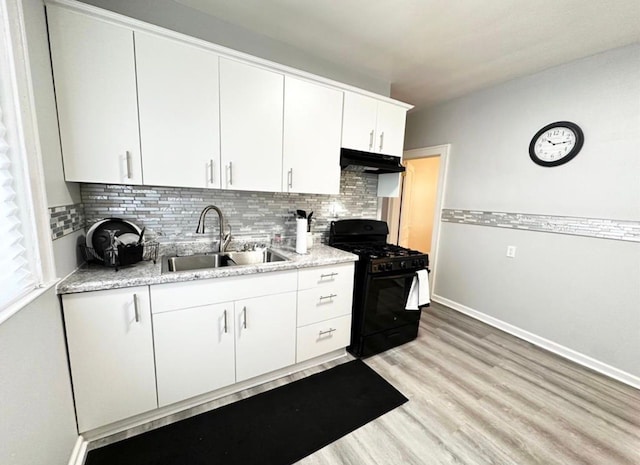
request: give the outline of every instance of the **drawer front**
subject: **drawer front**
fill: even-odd
[[[302,269],[299,271],[298,290],[316,287],[328,287],[340,282],[350,282],[353,287],[354,271],[354,262],[349,263]]]
[[[352,304],[353,288],[351,282],[344,282],[340,281],[330,286],[324,286],[298,291],[297,322],[297,326],[300,327],[337,317],[352,314]]]
[[[297,270],[270,272],[224,278],[218,278],[178,283],[169,283],[150,286],[152,314],[179,309],[188,308],[225,302],[241,299],[281,293],[295,291],[297,286]]]
[[[298,363],[330,352],[348,346],[350,342],[351,322],[351,315],[349,315],[298,328],[297,333],[297,345],[296,360]]]

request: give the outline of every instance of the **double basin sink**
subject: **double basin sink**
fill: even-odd
[[[189,271],[201,269],[210,269],[235,266],[263,264],[287,261],[288,259],[270,249],[261,249],[259,250],[202,254],[197,254],[185,256],[165,256],[162,260],[162,273],[170,272]]]

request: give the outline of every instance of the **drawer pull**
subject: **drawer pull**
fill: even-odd
[[[138,296],[137,294],[133,294],[134,312],[135,321],[136,323],[140,322],[140,317],[138,300]]]
[[[319,331],[319,337],[321,337],[324,335],[333,335],[331,334],[337,330],[334,328],[330,328],[329,330],[323,331]]]
[[[227,317],[227,311],[225,308],[224,313],[224,333],[226,333],[228,332]]]
[[[247,306],[243,307],[243,328],[246,329],[247,327],[247,311],[246,307]]]
[[[321,274],[321,279],[329,278],[333,278],[333,277],[338,275],[338,273],[337,272],[334,272],[326,274]]]
[[[326,299],[332,299],[338,296],[335,294],[331,294],[327,296],[320,296],[319,298],[320,302],[321,302]]]

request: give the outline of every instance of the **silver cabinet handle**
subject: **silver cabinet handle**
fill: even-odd
[[[373,142],[374,136],[374,130],[371,130],[370,134],[369,149],[370,150],[372,149],[374,141]]]
[[[327,296],[320,296],[319,300],[322,301],[326,299],[332,299],[338,296],[335,294],[331,294]]]
[[[134,311],[135,321],[136,322],[140,322],[140,317],[138,300],[138,296],[137,294],[133,294]]]
[[[126,156],[126,163],[127,179],[132,179],[132,172],[131,159],[131,155],[129,151],[127,151],[125,152]]]
[[[337,272],[333,272],[331,273],[325,274],[321,274],[321,279],[327,278],[331,278],[338,275],[338,273]]]
[[[227,319],[227,311],[225,308],[224,313],[224,333],[226,333],[228,332]]]
[[[247,329],[247,311],[246,307],[247,306],[243,307],[243,328]]]
[[[382,132],[380,136],[380,140],[379,151],[382,151],[383,147],[384,136],[384,132]]]
[[[329,330],[323,331],[319,331],[319,337],[323,336],[324,335],[333,335],[331,334],[337,330],[333,328],[329,328]]]
[[[209,180],[212,185],[214,182],[214,162],[212,158],[210,161],[210,170],[209,175],[210,173],[210,178]]]
[[[288,188],[292,188],[293,174],[293,169],[291,168],[288,172]]]
[[[232,167],[232,163],[230,160],[229,165],[229,176],[228,181],[229,179],[229,185],[232,185],[233,183]]]

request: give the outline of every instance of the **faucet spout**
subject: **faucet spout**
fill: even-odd
[[[196,230],[196,234],[205,234],[205,219],[208,212],[214,209],[218,215],[219,219],[219,252],[224,252],[229,241],[225,240],[224,229],[224,217],[222,211],[217,207],[213,205],[208,205],[201,212]]]

